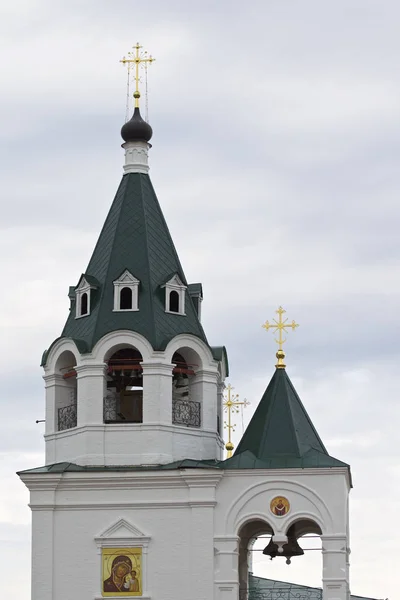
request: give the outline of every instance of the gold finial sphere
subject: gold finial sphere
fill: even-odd
[[[139,99],[140,97],[140,93],[139,91],[135,91],[133,95],[133,96],[135,99]]]
[[[281,349],[279,349],[276,353],[277,362],[276,367],[277,368],[279,368],[284,369],[286,366],[284,362],[285,356],[285,352]]]
[[[234,447],[233,443],[229,442],[227,442],[225,446],[226,450],[229,452],[231,452],[234,448]]]

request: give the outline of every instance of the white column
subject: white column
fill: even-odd
[[[156,363],[143,363],[142,361],[141,365],[143,369],[143,424],[172,424],[172,364]]]
[[[45,384],[45,431],[46,435],[53,433],[58,430],[57,416],[58,403],[57,401],[62,392],[64,385],[64,381],[61,374],[50,374],[43,377]]]
[[[347,539],[345,535],[321,536],[322,543],[323,565],[323,600],[347,600],[349,584],[348,579],[348,569],[347,562],[348,558]]]
[[[77,415],[78,427],[85,425],[98,424],[103,424],[103,401],[106,394],[106,383],[105,372],[106,366],[104,362],[100,364],[87,364],[76,367],[77,375]]]
[[[217,382],[218,376],[218,372],[209,370],[200,370],[196,372],[190,387],[190,399],[196,401],[201,402],[202,414],[202,421],[201,425],[203,429],[216,432],[217,428],[217,412],[218,386]]]
[[[238,600],[239,596],[238,552],[239,537],[235,536],[219,536],[214,538],[214,596],[215,600]]]

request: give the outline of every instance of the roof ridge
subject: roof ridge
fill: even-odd
[[[290,397],[290,392],[295,392],[294,387],[290,385],[290,379],[285,370],[283,370],[284,375],[283,379],[283,383],[285,388],[285,396],[289,411],[291,416],[290,421],[291,428],[292,428],[297,447],[297,453],[300,458],[302,456],[301,451],[301,445],[297,428],[295,422],[295,415],[292,409],[292,405]],[[297,393],[295,398],[298,398]],[[282,372],[282,369],[278,370]]]
[[[286,380],[295,396],[297,401],[302,409],[305,416],[315,436],[318,440],[324,452],[328,455],[330,455],[326,448],[313,423],[307,411],[290,378],[286,372]],[[309,446],[316,450],[321,451],[313,446]],[[293,415],[292,411],[292,407],[290,405],[291,414]]]
[[[150,265],[149,250],[149,245],[148,222],[146,208],[143,198],[144,189],[143,188],[143,180],[142,176],[139,176],[141,196],[142,200],[141,205],[143,216],[144,227],[146,248],[146,260],[147,264],[148,284],[151,289],[152,286]],[[150,289],[149,308],[150,308],[152,329],[153,329],[153,339],[157,339],[157,334],[155,322],[154,299],[153,291],[154,290]],[[149,178],[148,181],[151,183]]]
[[[111,248],[111,252],[108,258],[108,262],[104,277],[104,281],[101,286],[100,295],[98,302],[99,310],[106,290],[106,286],[105,284],[108,280],[108,276],[110,270],[112,251],[121,219],[123,199],[122,197],[120,208],[116,222],[112,239]],[[98,327],[99,322],[98,315],[95,321],[95,325],[93,329],[92,338],[92,346],[93,344],[93,339],[96,339],[96,335]],[[102,233],[107,221],[107,217],[106,220],[101,231],[97,242],[92,254],[92,256],[95,254],[96,248],[101,238]],[[126,194],[129,187],[129,179],[126,179],[126,182],[124,186],[123,197]],[[125,181],[125,174],[122,179],[121,184]],[[111,206],[110,212],[112,208]]]

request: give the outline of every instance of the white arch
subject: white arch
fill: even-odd
[[[238,521],[237,526],[236,534],[240,537],[239,533],[244,526],[255,521],[261,521],[271,528],[275,534],[275,529],[273,525],[273,519],[269,519],[269,515],[264,514],[266,513],[256,512],[252,512],[251,514],[245,515]]]
[[[313,513],[305,511],[299,511],[294,513],[290,512],[286,519],[284,520],[286,531],[295,523],[304,519],[312,521],[319,526],[322,532],[324,532],[325,527],[320,517]]]
[[[77,367],[81,364],[81,356],[79,351],[74,341],[70,338],[61,338],[56,341],[52,347],[51,347],[46,360],[46,365],[44,366],[45,374],[48,375],[55,373],[57,362],[60,357],[64,352],[69,351],[74,355]]]
[[[107,354],[111,354],[119,349],[126,347],[133,347],[137,349],[142,356],[144,362],[153,356],[153,348],[146,338],[138,333],[127,330],[118,330],[107,334],[97,342],[92,351],[91,357],[100,362],[105,362]]]
[[[180,334],[172,339],[167,346],[165,350],[165,357],[167,362],[171,363],[173,354],[183,348],[187,347],[194,351],[199,357],[201,364],[199,366],[200,370],[206,368],[211,368],[217,372],[217,365],[208,346],[201,340],[195,336],[188,334]]]
[[[225,530],[226,534],[234,532],[236,535],[238,531],[238,524],[253,518],[253,511],[245,512],[246,504],[260,495],[282,494],[286,491],[289,495],[294,493],[303,496],[315,508],[315,512],[310,512],[307,517],[316,521],[321,526],[321,531],[325,534],[333,530],[333,517],[326,503],[315,491],[304,485],[296,481],[276,479],[262,482],[256,483],[249,487],[233,501],[226,514],[225,525]],[[273,522],[275,525],[271,525],[275,532],[280,531],[287,531],[286,523],[293,518],[293,514],[290,514],[283,519],[269,516],[265,514],[262,518],[268,522]],[[263,505],[267,504],[264,499]]]

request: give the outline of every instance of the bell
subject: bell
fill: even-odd
[[[304,551],[299,545],[296,538],[292,536],[288,536],[288,542],[282,546],[283,551],[281,552],[278,551],[278,545],[274,542],[271,537],[270,541],[263,551],[263,554],[270,556],[271,560],[276,557],[286,557],[286,564],[290,564],[292,556],[299,556],[304,554]]]

